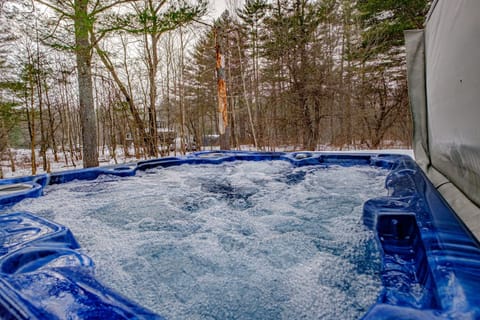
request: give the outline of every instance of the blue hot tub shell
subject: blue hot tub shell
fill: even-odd
[[[383,287],[377,301],[362,318],[371,319],[480,319],[480,297],[477,293],[477,286],[480,282],[480,245],[450,208],[413,160],[407,156],[387,154],[355,154],[300,152],[292,153],[266,153],[235,151],[217,151],[213,152],[198,152],[188,156],[156,159],[115,167],[83,169],[35,176],[0,180],[0,212],[5,212],[12,205],[26,198],[41,196],[44,187],[49,184],[64,183],[75,180],[92,180],[102,175],[131,176],[151,168],[190,164],[216,164],[235,160],[254,161],[285,160],[296,166],[315,165],[325,167],[336,165],[346,166],[359,165],[374,166],[391,170],[386,180],[388,196],[371,199],[364,204],[363,223],[374,231],[381,252],[382,262],[381,276]],[[95,280],[93,261],[80,251],[80,247],[69,229],[26,212],[16,212],[0,215],[0,317],[7,319],[92,319],[96,318],[113,319],[162,319],[162,317],[125,298]]]

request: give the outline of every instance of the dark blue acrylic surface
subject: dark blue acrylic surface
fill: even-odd
[[[29,197],[40,197],[45,185],[64,183],[75,180],[92,180],[102,175],[131,176],[151,168],[172,166],[184,164],[217,164],[228,161],[242,160],[251,161],[285,160],[295,166],[316,165],[327,168],[331,165],[351,166],[356,165],[375,166],[391,170],[385,184],[389,192],[388,196],[369,200],[364,205],[363,223],[374,231],[381,250],[382,262],[382,291],[376,303],[368,311],[363,319],[480,319],[480,297],[477,293],[480,276],[480,248],[478,243],[435,189],[412,159],[406,156],[386,154],[351,154],[306,152],[284,153],[277,152],[265,153],[234,151],[217,151],[213,152],[200,152],[184,157],[173,157],[143,161],[133,164],[102,168],[94,168],[10,179],[0,180],[0,212],[15,203]],[[24,212],[0,215],[0,317],[8,319],[98,319],[161,319],[161,317],[128,300],[104,286],[95,279],[93,262],[79,250],[79,245],[68,228]],[[293,182],[302,177],[286,177]]]

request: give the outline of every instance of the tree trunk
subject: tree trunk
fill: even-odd
[[[49,127],[49,134],[51,146],[53,153],[55,162],[58,162],[57,146],[57,142],[55,136],[55,120],[53,116],[51,108],[51,104],[48,87],[46,83],[44,83],[45,89],[45,95],[47,106],[48,119],[50,120],[48,121]]]
[[[40,155],[42,158],[42,165],[43,171],[47,172],[47,158],[46,154],[47,148],[47,143],[43,117],[43,94],[42,81],[40,73],[40,64],[38,58],[37,62],[38,72],[35,73],[35,81],[37,89],[38,101],[39,116],[40,134]]]
[[[145,40],[146,49],[148,53],[148,68],[149,90],[149,105],[148,110],[149,132],[152,143],[156,146],[158,146],[157,120],[156,111],[156,105],[157,91],[156,78],[158,66],[158,52],[157,54],[158,39],[157,35],[153,34],[150,35],[152,51],[151,49],[151,56],[148,46],[148,40],[146,35]],[[156,147],[152,150],[154,154],[149,154],[152,156],[158,157],[158,150]]]
[[[215,30],[216,63],[218,94],[218,124],[220,136],[220,148],[223,150],[230,150],[229,137],[229,132],[227,110],[227,91],[225,77],[223,56],[221,52],[217,31]]]
[[[81,131],[83,150],[83,164],[84,168],[91,167],[99,166],[98,157],[96,119],[94,106],[91,62],[92,56],[91,47],[89,39],[89,32],[92,27],[93,22],[88,14],[88,4],[89,0],[75,0],[75,18],[74,22],[76,50],[75,49],[77,63],[80,112]]]
[[[247,92],[246,83],[244,73],[242,60],[241,53],[240,42],[237,42],[237,47],[239,56],[239,60],[240,74],[242,81],[242,85],[244,98],[247,109],[249,122],[252,133],[254,145],[255,149],[258,150],[258,145],[256,132],[253,120],[251,108],[248,97]],[[240,34],[238,31],[238,35],[240,39]]]
[[[11,146],[7,146],[8,148],[9,162],[10,160],[11,171],[12,173],[16,171],[15,160],[15,158],[11,148],[9,147]]]
[[[36,175],[36,165],[35,142],[35,122],[34,99],[34,89],[33,84],[30,80],[29,87],[30,85],[29,92],[29,104],[31,105],[26,104],[26,112],[27,122],[30,140],[31,158],[31,169],[32,175]],[[28,101],[27,95],[25,103]],[[31,114],[30,113],[30,108],[32,109]]]

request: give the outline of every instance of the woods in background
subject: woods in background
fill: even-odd
[[[205,18],[207,6],[203,1],[113,0],[38,1],[8,0],[0,4],[0,154],[8,158],[11,148],[31,148],[32,175],[40,162],[44,171],[48,170],[47,149],[58,159],[57,152],[61,151],[64,161],[73,165],[82,160],[85,167],[98,165],[97,150],[114,154],[118,148],[139,158],[160,156],[174,148],[183,153],[195,143],[197,148],[214,143],[219,132],[217,82],[215,70],[216,45],[221,47],[225,63],[224,71],[227,88],[229,143],[233,149],[248,144],[260,150],[274,150],[287,145],[306,150],[318,150],[325,146],[338,149],[387,147],[391,144],[410,146],[411,124],[407,92],[403,30],[422,27],[429,4],[426,0],[391,1],[377,0],[249,0],[233,5],[213,22]]]

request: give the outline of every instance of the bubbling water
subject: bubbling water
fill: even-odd
[[[333,166],[326,168],[311,166],[296,168],[283,161],[248,162],[239,161],[217,165],[187,165],[149,170],[128,178],[104,176],[94,181],[79,181],[47,187],[45,197],[25,200],[13,207],[12,211],[26,210],[70,227],[84,250],[96,262],[96,275],[105,285],[170,319],[359,319],[375,301],[381,288],[379,273],[381,259],[372,234],[361,223],[362,204],[367,199],[386,194],[383,185],[387,171],[366,166],[347,167]]]

